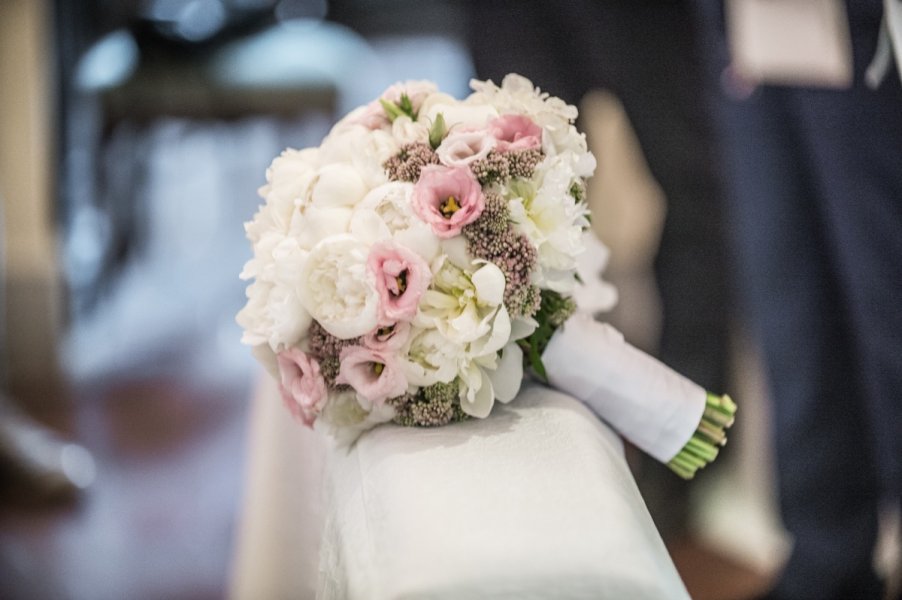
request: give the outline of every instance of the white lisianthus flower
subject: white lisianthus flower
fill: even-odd
[[[464,346],[450,341],[434,328],[423,329],[414,327],[406,345],[401,353],[402,359],[402,369],[409,384],[423,387],[432,385],[436,383],[450,383],[458,374],[458,365],[466,361],[466,351]]]
[[[402,115],[395,119],[391,127],[392,135],[398,144],[402,145],[414,143],[427,143],[429,136],[429,124],[423,120],[414,121],[406,115]]]
[[[299,274],[302,285],[298,286],[301,303],[317,322],[331,334],[341,339],[348,339],[361,336],[372,331],[378,323],[377,311],[379,299],[378,293],[366,266],[369,251],[369,247],[351,235],[343,234],[324,239],[311,250]]]
[[[436,150],[436,154],[442,164],[452,167],[469,167],[473,162],[485,158],[495,145],[495,139],[484,130],[472,130],[451,132],[447,135]]]
[[[460,344],[476,343],[481,351],[488,343],[488,338],[494,335],[504,335],[505,339],[493,349],[500,349],[510,332],[510,320],[506,319],[507,326],[504,332],[503,323],[495,323],[495,318],[503,304],[505,278],[500,269],[492,263],[482,261],[471,275],[440,256],[433,268],[432,286],[421,297],[418,313],[414,323],[423,328],[436,328],[450,341]],[[493,324],[502,328],[493,331]]]
[[[512,324],[503,300],[505,281],[503,273],[493,263],[475,260],[476,271],[469,273],[442,257],[437,260],[431,289],[427,290],[421,299],[415,324],[435,332],[423,337],[431,343],[431,350],[422,354],[431,358],[416,362],[428,373],[424,363],[447,365],[443,381],[457,373],[461,406],[467,414],[481,418],[488,415],[495,400],[495,394],[491,373],[498,369],[498,352],[511,341]],[[499,380],[506,399],[512,386],[508,377],[510,365],[507,361]],[[433,368],[432,373],[440,372]]]
[[[537,284],[562,293],[571,293],[576,282],[573,273],[577,264],[577,258],[584,250],[583,230],[589,226],[587,204],[576,200],[570,193],[571,186],[578,181],[567,155],[555,157],[549,157],[538,167],[533,181],[516,180],[503,190],[509,200],[510,214],[516,230],[524,234],[537,249]]]

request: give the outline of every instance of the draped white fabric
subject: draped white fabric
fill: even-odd
[[[328,450],[322,490],[311,484],[322,464],[323,447],[308,431],[290,424],[271,388],[261,391],[256,401],[247,494],[232,588],[234,598],[288,598],[355,599],[612,598],[651,599],[688,597],[647,511],[624,460],[621,439],[581,404],[563,393],[528,384],[512,404],[497,407],[490,418],[431,430],[383,426],[364,435],[351,450]],[[319,555],[318,583],[312,580]],[[322,531],[319,553],[314,541]]]

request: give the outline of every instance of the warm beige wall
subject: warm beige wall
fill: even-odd
[[[51,212],[53,161],[51,153],[51,109],[52,105],[50,36],[49,3],[41,0],[1,0],[0,5],[0,194],[3,198],[5,255],[6,259],[6,293],[7,331],[5,357],[12,380],[42,378],[47,366],[55,364],[55,344],[58,319],[58,271],[56,263]]]

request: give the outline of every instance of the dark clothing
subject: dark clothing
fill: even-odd
[[[762,86],[742,101],[722,92],[712,96],[727,176],[730,233],[739,262],[741,302],[750,315],[754,333],[761,344],[772,398],[781,515],[796,544],[777,589],[776,598],[881,598],[881,587],[871,567],[880,502],[888,497],[898,502],[902,481],[902,226],[902,91],[897,73],[891,72],[877,92],[864,87],[863,74],[875,50],[881,15],[880,1],[852,2],[848,8],[854,55],[855,86],[847,90]],[[711,60],[710,81],[719,81],[727,64],[719,2],[699,3],[708,34],[706,53]]]

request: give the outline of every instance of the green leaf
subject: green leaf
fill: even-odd
[[[412,102],[407,94],[403,93],[400,100],[398,106],[402,112],[404,114],[408,116],[415,121],[417,116],[414,110]]]
[[[385,111],[387,116],[392,123],[394,120],[405,113],[395,104],[387,101],[383,99],[380,99],[380,103]]]
[[[531,344],[530,348],[529,357],[530,363],[534,373],[547,383],[548,379],[546,370],[542,361],[537,344]]]
[[[437,149],[446,135],[447,133],[447,128],[442,113],[438,113],[429,132],[429,143],[433,150]]]

